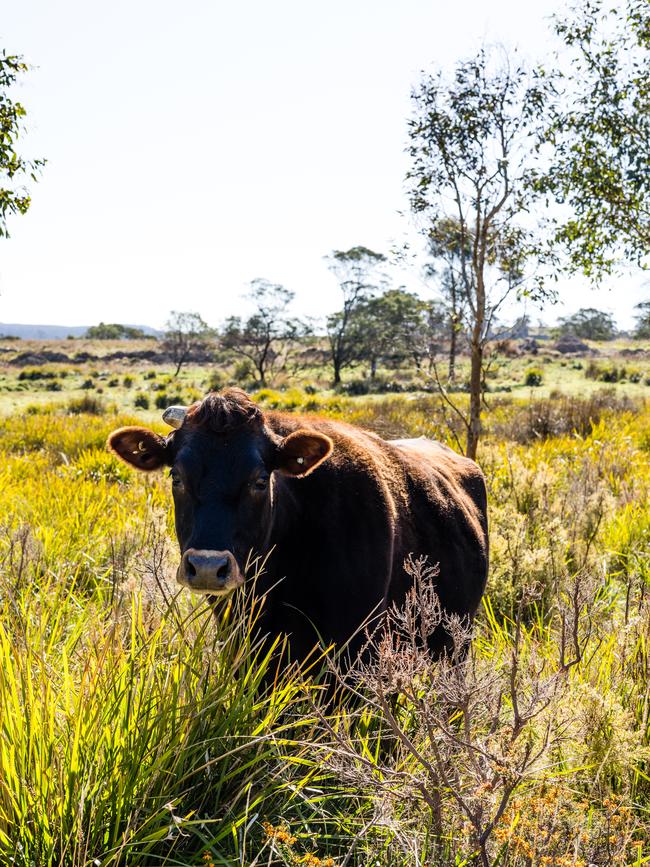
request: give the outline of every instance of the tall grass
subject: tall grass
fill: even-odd
[[[176,592],[168,480],[162,475],[138,476],[102,448],[107,432],[127,419],[50,412],[5,420],[0,427],[0,481],[4,509],[0,521],[0,863],[23,865],[331,865],[395,867],[481,863],[476,827],[459,806],[458,794],[485,817],[497,816],[498,800],[525,743],[541,744],[552,726],[540,758],[522,774],[486,840],[486,863],[511,867],[545,864],[645,864],[650,860],[650,682],[648,585],[650,581],[650,471],[647,448],[650,413],[641,406],[600,410],[585,428],[530,438],[516,436],[518,405],[501,406],[493,420],[503,426],[482,452],[490,491],[493,553],[489,595],[477,623],[466,680],[477,707],[464,741],[454,734],[468,712],[455,708],[430,669],[418,681],[437,726],[427,731],[417,695],[397,685],[386,707],[378,705],[368,682],[357,685],[365,700],[336,710],[319,704],[317,687],[297,671],[277,671],[271,649],[255,637],[256,608],[237,595],[215,615],[191,597]],[[427,415],[430,398],[332,402],[326,412],[401,435],[435,434],[437,420]],[[552,699],[512,742],[515,707],[531,707],[540,684],[553,682]],[[418,751],[395,747],[389,711]],[[441,824],[435,825],[425,791],[438,803]],[[435,780],[417,756],[444,775]]]

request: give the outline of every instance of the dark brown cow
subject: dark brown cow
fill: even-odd
[[[409,554],[426,555],[431,564],[440,564],[436,587],[444,610],[471,618],[477,609],[487,579],[488,551],[485,483],[478,465],[444,446],[424,438],[390,442],[348,424],[310,416],[261,411],[242,390],[229,389],[220,394],[212,393],[193,406],[168,410],[164,416],[176,429],[165,438],[141,427],[124,427],[111,434],[108,447],[132,466],[148,471],[170,466],[181,560],[177,574],[180,584],[215,597],[239,587],[251,552],[269,556],[257,591],[272,587],[265,608],[264,628],[271,634],[288,633],[293,657],[304,658],[318,640],[344,645],[369,615],[403,600],[411,582],[402,564]],[[442,632],[433,636],[432,651],[439,652],[447,638]],[[362,641],[358,634],[351,645],[353,653]]]

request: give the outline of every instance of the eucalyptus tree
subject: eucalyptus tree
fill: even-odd
[[[568,269],[582,272],[595,281],[612,272],[620,261],[647,266],[650,247],[650,3],[646,0],[621,0],[617,4],[600,0],[582,0],[554,20],[555,31],[565,45],[556,84],[559,95],[541,140],[550,163],[537,177],[537,187],[559,206],[554,223],[554,238],[566,252]]]
[[[184,311],[172,311],[166,324],[162,342],[162,347],[169,355],[176,366],[174,376],[178,376],[181,369],[192,357],[196,353],[205,349],[212,332],[198,312]]]
[[[463,329],[464,319],[467,307],[465,280],[463,276],[463,263],[471,253],[471,236],[463,229],[458,220],[452,217],[443,217],[428,228],[427,237],[427,247],[428,259],[424,268],[425,278],[436,280],[436,286],[445,309],[445,317],[447,321],[447,335],[449,343],[447,380],[451,383],[455,380],[459,337]],[[468,271],[466,276],[469,281],[472,276]]]
[[[352,366],[361,359],[360,346],[363,340],[362,324],[358,314],[362,305],[372,297],[385,282],[385,277],[379,268],[386,262],[386,257],[363,246],[357,246],[345,251],[333,251],[326,259],[329,268],[338,280],[343,300],[341,308],[327,318],[326,324],[333,374],[334,385],[341,383],[341,372],[344,368]]]
[[[467,411],[452,399],[438,378],[438,388],[464,426],[466,455],[475,458],[481,433],[481,413],[485,383],[483,372],[485,347],[495,314],[512,293],[543,294],[543,282],[527,275],[526,263],[541,250],[541,235],[527,213],[535,193],[529,182],[531,156],[541,131],[550,86],[542,74],[497,59],[483,48],[474,58],[457,63],[453,76],[447,77],[441,71],[424,75],[412,94],[413,115],[409,123],[409,150],[411,165],[407,176],[411,206],[422,232],[429,238],[448,219],[456,225],[458,258],[457,275],[466,306],[470,348],[469,406]]]
[[[247,318],[236,316],[230,317],[226,322],[220,338],[221,345],[235,355],[245,359],[252,364],[258,384],[263,387],[268,384],[275,370],[286,362],[290,348],[301,337],[307,336],[309,329],[302,321],[288,314],[288,307],[294,297],[294,293],[285,287],[262,278],[257,278],[251,282],[249,291],[246,296],[254,304],[254,312]]]

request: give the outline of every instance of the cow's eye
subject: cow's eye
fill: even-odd
[[[172,485],[175,487],[180,486],[182,481],[181,477],[178,471],[174,469],[172,469],[169,474],[172,480]]]
[[[254,485],[254,489],[258,491],[263,491],[267,489],[268,485],[268,478],[264,477],[260,477],[255,481]]]

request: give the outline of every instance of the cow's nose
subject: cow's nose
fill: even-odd
[[[177,574],[178,582],[196,592],[215,594],[221,594],[229,592],[240,586],[243,581],[237,562],[233,554],[228,551],[223,551],[188,549],[183,555]]]

